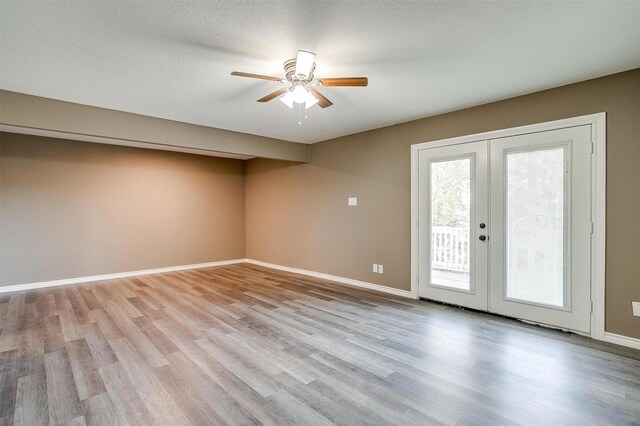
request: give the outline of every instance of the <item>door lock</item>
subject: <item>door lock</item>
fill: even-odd
[[[479,238],[479,240],[484,242],[485,240],[486,242],[487,238],[485,235],[480,235]]]
[[[480,223],[479,226],[481,229],[485,229],[486,225],[485,223]]]

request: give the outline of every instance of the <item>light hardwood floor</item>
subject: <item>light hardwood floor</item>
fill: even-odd
[[[205,424],[449,424],[640,424],[640,353],[576,336],[431,303],[397,298],[292,274],[245,264],[0,295],[0,418],[3,424]]]

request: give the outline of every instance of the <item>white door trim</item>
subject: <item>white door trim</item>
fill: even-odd
[[[584,125],[591,125],[591,134],[593,146],[592,165],[592,213],[593,231],[591,251],[593,261],[591,267],[591,298],[593,305],[593,312],[591,318],[591,337],[600,340],[606,340],[604,325],[605,277],[606,195],[606,112],[523,126],[415,144],[411,146],[411,294],[417,298],[419,293],[418,268],[419,237],[418,226],[419,211],[418,207],[418,154],[421,150],[438,147],[507,137]]]

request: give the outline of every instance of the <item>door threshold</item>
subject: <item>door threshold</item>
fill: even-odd
[[[447,306],[495,317],[519,322],[525,324],[539,327],[550,330],[558,331],[570,334],[574,334],[583,337],[591,338],[591,334],[587,333],[551,325],[528,320],[504,315],[488,311],[471,308],[451,303],[450,303],[422,297],[419,299],[440,305]]]

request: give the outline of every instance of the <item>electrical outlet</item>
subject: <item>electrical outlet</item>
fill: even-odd
[[[348,197],[348,206],[357,206],[358,202],[358,201],[357,197]]]
[[[375,264],[374,262],[373,267],[373,272],[376,273],[378,272],[378,264]]]
[[[633,302],[632,303],[633,315],[636,316],[640,317],[640,302],[636,301],[635,301]]]
[[[383,266],[384,265],[380,264],[378,266],[378,273],[383,274]]]

